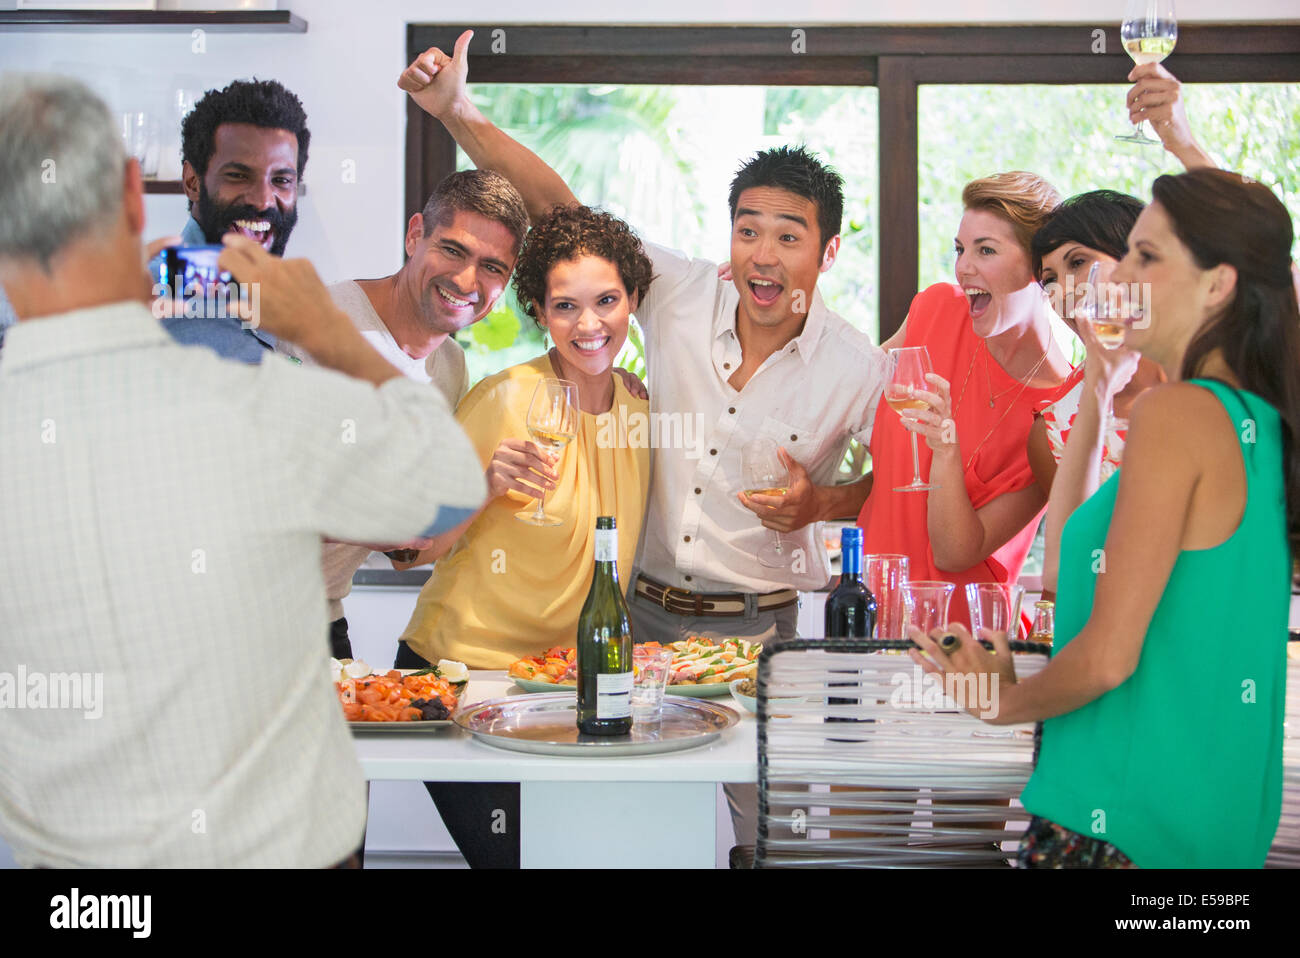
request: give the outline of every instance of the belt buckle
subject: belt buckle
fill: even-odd
[[[661,597],[660,604],[664,611],[671,612],[672,610],[668,609],[667,603],[672,592],[678,592],[689,599],[692,593],[688,590],[665,585]]]

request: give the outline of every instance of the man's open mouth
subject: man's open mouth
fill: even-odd
[[[784,289],[782,285],[772,280],[761,277],[754,277],[748,280],[748,286],[755,300],[762,306],[769,306],[776,302]]]
[[[275,236],[274,231],[269,221],[265,220],[256,220],[240,219],[233,222],[231,229],[239,234],[252,240],[269,251],[273,243]]]

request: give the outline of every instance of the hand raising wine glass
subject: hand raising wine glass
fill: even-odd
[[[527,416],[527,429],[534,443],[557,459],[564,449],[576,436],[579,410],[577,404],[577,385],[569,381],[558,379],[543,379],[535,388]],[[563,520],[544,513],[544,490],[539,490],[535,512],[526,510],[516,513],[518,520],[539,526],[561,525]]]
[[[1173,0],[1128,0],[1121,28],[1121,39],[1125,50],[1137,65],[1161,62],[1174,50],[1178,32]],[[1146,145],[1159,145],[1160,141],[1147,136],[1144,119],[1136,125],[1132,133],[1115,136],[1118,140]]]
[[[892,374],[885,388],[885,400],[892,409],[901,416],[906,409],[926,409],[929,403],[915,395],[919,391],[930,391],[933,387],[924,377],[933,371],[926,346],[896,348],[889,351],[889,358],[892,365]],[[927,483],[920,478],[917,433],[910,432],[914,474],[912,482],[905,486],[895,487],[893,491],[927,491],[940,488],[936,485]]]
[[[1076,322],[1087,322],[1100,345],[1107,350],[1118,349],[1124,345],[1126,328],[1122,309],[1117,297],[1117,290],[1099,281],[1100,263],[1094,262],[1088,274],[1086,295],[1074,312]]]
[[[786,495],[790,481],[789,472],[779,455],[776,442],[767,438],[758,438],[746,444],[742,449],[742,469],[746,495]],[[784,567],[790,563],[779,533],[773,530],[771,538],[758,550],[757,557],[762,566],[772,568]]]

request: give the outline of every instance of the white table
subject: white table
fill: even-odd
[[[361,733],[354,741],[367,780],[520,782],[520,823],[521,867],[630,867],[715,868],[717,783],[754,783],[757,779],[755,718],[727,695],[714,700],[737,711],[742,719],[711,745],[677,752],[637,756],[581,757],[537,755],[504,750],[480,742],[456,727],[428,732]],[[464,699],[465,704],[507,696],[515,687],[503,671],[472,671]]]

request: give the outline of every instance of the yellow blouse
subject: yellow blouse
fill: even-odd
[[[648,416],[648,402],[630,396],[619,377],[611,373],[615,386],[614,405],[606,417],[582,413],[577,436],[559,457],[557,488],[546,495],[545,512],[564,520],[562,525],[539,527],[516,520],[515,514],[537,502],[513,490],[489,503],[449,554],[437,561],[401,639],[433,664],[445,657],[478,669],[505,669],[516,659],[575,642],[577,622],[593,576],[596,518],[610,514],[617,519],[620,582],[626,587],[641,530],[649,480],[649,447],[630,448],[617,424]],[[536,385],[542,378],[558,378],[546,354],[483,379],[463,400],[455,413],[485,467],[504,438],[527,438],[526,415]]]

